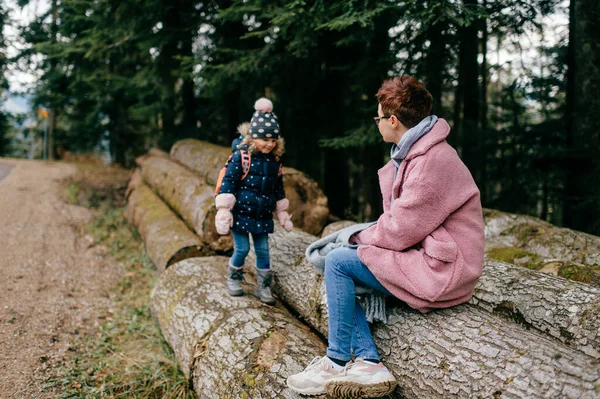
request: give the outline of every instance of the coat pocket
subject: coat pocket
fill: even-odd
[[[433,269],[437,269],[442,268],[455,261],[458,254],[458,249],[456,244],[443,226],[440,226],[424,239],[422,243],[422,247],[425,253],[425,259],[428,265]]]

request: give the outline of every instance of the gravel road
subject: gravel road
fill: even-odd
[[[81,233],[81,226],[90,222],[92,215],[88,209],[65,203],[60,197],[60,181],[74,174],[77,168],[70,164],[10,159],[0,159],[0,399],[17,398],[57,398],[57,388],[47,387],[48,378],[54,377],[56,367],[69,363],[71,357],[70,342],[80,334],[94,334],[111,305],[110,288],[119,280],[118,266],[109,258],[104,247],[94,245],[93,240]]]

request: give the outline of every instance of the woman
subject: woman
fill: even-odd
[[[349,244],[358,245],[338,248],[328,253],[325,262],[325,281],[329,311],[329,330],[327,354],[322,358],[315,359],[304,371],[288,378],[288,386],[296,392],[309,395],[328,393],[334,396],[358,398],[384,396],[394,389],[396,382],[394,377],[381,362],[362,308],[355,297],[356,285],[369,287],[402,300],[412,307],[424,313],[437,308],[446,308],[468,301],[481,274],[484,250],[484,228],[479,191],[469,171],[456,152],[445,140],[451,130],[446,121],[430,114],[432,97],[423,84],[410,75],[385,80],[376,95],[379,105],[375,122],[384,141],[392,144],[390,161],[378,172],[384,211],[375,224],[350,237]]]

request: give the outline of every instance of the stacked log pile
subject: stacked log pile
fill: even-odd
[[[284,385],[285,377],[302,369],[312,357],[325,354],[323,343],[282,308],[266,307],[250,295],[252,281],[247,287],[249,295],[235,299],[228,297],[225,288],[227,258],[210,256],[211,252],[224,247],[223,239],[210,230],[211,215],[197,200],[206,194],[230,150],[223,147],[203,146],[196,140],[184,140],[173,147],[170,156],[148,156],[140,162],[143,181],[132,185],[128,214],[143,236],[149,253],[159,269],[167,267],[153,293],[151,307],[184,372],[192,380],[199,397],[297,397]],[[393,397],[422,398],[471,397],[536,398],[600,398],[600,289],[487,257],[483,275],[472,300],[467,304],[423,315],[394,300],[388,300],[388,324],[374,324],[374,337],[386,364],[399,380],[399,386]],[[288,305],[301,320],[326,337],[327,331],[327,310],[323,282],[303,256],[306,247],[317,239],[324,226],[286,232],[277,227],[270,239],[270,253],[275,274],[274,289],[280,301]],[[486,210],[486,234],[489,249],[515,247],[546,259],[592,267],[598,237],[584,237],[587,247],[567,253],[578,255],[572,259],[559,252],[535,253],[552,245],[535,244],[532,234],[525,243],[507,241],[516,218]],[[155,214],[168,213],[150,200],[136,200],[136,196],[149,196],[148,192],[157,194],[178,222],[157,221],[163,218],[139,209],[150,206],[161,210]],[[171,223],[177,232],[183,228],[198,239],[200,246],[186,234],[174,233],[170,241],[180,242],[169,247],[156,238],[161,229],[149,227]],[[177,246],[203,248],[190,259],[174,262]],[[580,233],[561,231],[561,237],[572,233],[574,246],[579,246]],[[303,218],[317,220],[320,213],[300,212]],[[327,206],[317,191],[315,203],[312,208]],[[325,233],[351,222],[342,222],[326,228]]]
[[[180,161],[159,150],[153,150],[135,160],[139,167],[132,176],[127,192],[128,204],[125,215],[137,228],[144,241],[147,252],[161,274],[151,298],[151,308],[185,375],[190,378],[199,397],[206,398],[300,398],[284,384],[287,376],[299,372],[316,356],[324,354],[324,342],[281,306],[277,308],[268,307],[249,294],[241,298],[230,298],[226,292],[227,258],[212,256],[232,249],[231,235],[219,236],[214,225],[214,177],[195,172],[187,167],[183,157]],[[322,230],[328,215],[326,198],[316,184],[304,174],[290,169],[286,178],[286,194],[297,195],[290,207],[299,225],[317,232]],[[214,170],[218,171],[229,155],[229,151],[216,152],[216,147],[206,144],[206,152],[214,155]],[[305,212],[313,208],[317,212]]]

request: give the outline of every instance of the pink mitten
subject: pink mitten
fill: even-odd
[[[279,221],[282,227],[287,231],[291,231],[293,227],[293,224],[291,220],[291,216],[289,214],[286,210],[288,209],[289,205],[289,200],[285,198],[280,200],[276,204],[276,209],[275,211],[277,215]]]
[[[229,233],[230,228],[233,224],[233,216],[231,210],[235,204],[236,200],[235,195],[227,193],[217,195],[215,199],[215,205],[218,210],[215,219],[215,224],[217,231],[220,235],[225,235]]]
[[[277,216],[281,226],[287,231],[291,231],[293,228],[293,223],[292,223],[290,214],[286,211],[282,211],[278,213],[277,212]]]
[[[221,235],[225,235],[229,233],[230,228],[233,223],[233,216],[230,210],[226,209],[218,209],[215,219],[215,224],[217,232]]]

